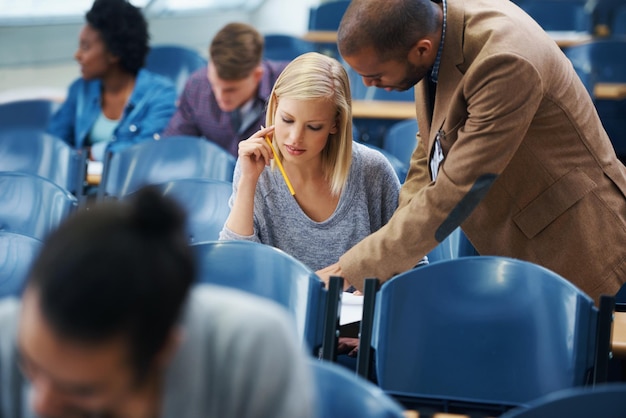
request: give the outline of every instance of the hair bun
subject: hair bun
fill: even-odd
[[[170,198],[163,196],[157,187],[153,186],[145,186],[133,194],[132,198],[130,201],[132,222],[138,229],[147,234],[165,234],[182,232],[186,221],[186,216],[184,211],[177,202]]]

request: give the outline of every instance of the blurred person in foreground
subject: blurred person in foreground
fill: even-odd
[[[207,285],[192,286],[196,278],[196,265],[184,231],[184,217],[177,206],[151,189],[142,189],[132,201],[103,203],[73,216],[48,238],[32,268],[22,300],[7,299],[0,302],[0,416],[14,418],[38,417],[57,418],[85,417],[166,418],[229,417],[313,417],[312,391],[303,351],[287,313],[272,302],[233,290]]]

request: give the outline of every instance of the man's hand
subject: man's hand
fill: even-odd
[[[326,287],[328,287],[329,280],[331,276],[335,276],[342,277],[342,272],[339,264],[336,263],[329,266],[319,270],[316,273],[325,284]],[[344,289],[347,289],[351,285],[344,279]]]

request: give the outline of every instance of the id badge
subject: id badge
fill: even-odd
[[[433,148],[433,152],[430,161],[431,180],[434,181],[436,180],[440,166],[440,165],[444,159],[443,151],[442,150],[440,140],[442,133],[440,130],[435,137],[435,143]]]

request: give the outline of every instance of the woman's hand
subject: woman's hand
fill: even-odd
[[[256,181],[266,166],[270,164],[271,159],[274,157],[271,148],[265,140],[265,136],[271,136],[274,130],[274,126],[261,129],[246,140],[239,143],[238,155],[242,178],[251,178]]]

